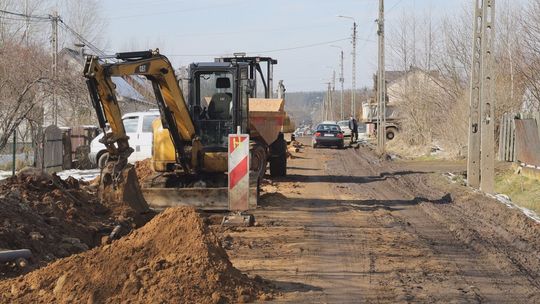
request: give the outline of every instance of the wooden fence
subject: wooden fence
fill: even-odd
[[[73,168],[86,169],[90,166],[89,161],[84,162],[84,158],[88,159],[90,141],[94,138],[97,133],[95,127],[87,126],[71,128],[61,128],[51,125],[46,128],[37,145],[35,154],[35,161],[36,167],[44,170],[50,173]]]
[[[37,167],[42,169],[45,171],[50,173],[55,172],[62,170],[63,166],[63,139],[62,130],[56,126],[52,125],[47,127],[44,131],[40,141],[37,147],[36,159],[36,163]]]

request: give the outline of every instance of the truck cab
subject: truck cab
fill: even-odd
[[[152,157],[152,122],[157,118],[159,118],[160,114],[158,110],[150,110],[143,112],[137,112],[127,113],[121,117],[126,131],[126,135],[129,136],[129,144],[135,151],[129,156],[128,161],[132,163]],[[92,164],[97,165],[100,169],[105,164],[108,157],[107,150],[104,144],[99,141],[103,138],[104,134],[102,133],[91,141],[90,148],[89,158]]]

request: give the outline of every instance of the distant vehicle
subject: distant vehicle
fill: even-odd
[[[345,137],[351,137],[352,131],[349,127],[349,120],[342,120],[337,123],[344,134]]]
[[[341,149],[344,147],[344,135],[338,124],[335,123],[333,124],[322,123],[318,125],[312,138],[312,147],[316,148],[320,146],[335,146]]]
[[[124,114],[122,118],[127,136],[129,136],[129,146],[133,148],[134,152],[129,156],[128,161],[132,163],[152,157],[152,143],[153,139],[152,126],[152,122],[157,118],[159,118],[160,114],[158,110],[151,110],[146,112],[137,112]],[[105,145],[98,141],[105,135],[101,132],[90,144],[90,149],[89,158],[91,162],[101,168],[105,165],[108,155]]]
[[[369,138],[369,134],[367,132],[367,126],[365,123],[359,122],[358,123],[358,137],[359,139],[363,139],[367,140]]]

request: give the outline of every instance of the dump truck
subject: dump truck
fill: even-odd
[[[286,174],[286,143],[281,132],[285,116],[283,99],[272,99],[270,93],[263,98],[256,98],[256,82],[252,73],[257,70],[257,64],[238,60],[192,63],[189,70],[189,89],[186,101],[170,61],[157,50],[149,51],[117,53],[114,57],[118,62],[106,63],[98,56],[88,56],[85,63],[84,74],[100,128],[105,130],[106,124],[110,124],[110,130],[102,139],[108,154],[107,162],[102,171],[100,186],[100,196],[115,198],[139,200],[141,194],[151,207],[161,208],[179,205],[192,205],[202,209],[227,210],[228,202],[227,173],[228,169],[227,154],[228,135],[239,132],[250,135],[250,207],[256,207],[261,181],[269,162],[271,176],[282,176]],[[133,180],[133,168],[126,160],[133,151],[129,145],[111,77],[118,76],[124,77],[134,75],[145,77],[151,82],[161,117],[153,122],[152,165],[155,174],[141,184]],[[265,81],[265,90],[271,92],[271,77]],[[268,65],[274,65],[278,61],[270,60]]]

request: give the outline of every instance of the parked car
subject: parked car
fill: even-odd
[[[316,148],[320,146],[335,146],[339,148],[344,148],[344,135],[340,128],[338,124],[333,124],[321,123],[316,127],[315,132],[312,138],[312,147]]]
[[[352,131],[349,127],[349,120],[342,120],[337,123],[344,134],[345,137],[351,137]]]
[[[135,150],[128,159],[130,163],[152,157],[152,141],[153,143],[152,122],[157,118],[159,118],[160,114],[158,110],[151,110],[146,112],[137,112],[124,114],[122,118],[126,133],[129,137],[129,145]],[[105,165],[108,155],[105,145],[99,141],[103,136],[103,132],[90,142],[90,149],[89,158],[91,162],[101,168]]]

